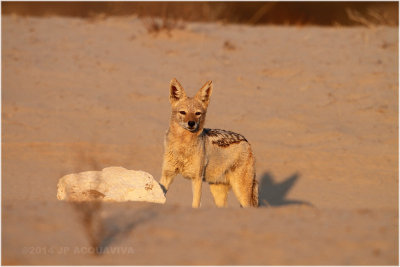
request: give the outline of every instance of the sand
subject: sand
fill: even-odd
[[[284,264],[361,264],[398,265],[398,29],[389,27],[310,27],[257,26],[187,23],[185,28],[150,35],[139,18],[132,17],[85,19],[53,17],[41,18],[2,16],[2,264],[35,264]],[[81,207],[58,201],[56,197],[58,179],[69,173],[101,169],[110,165],[149,172],[158,180],[161,173],[163,139],[169,120],[168,83],[175,76],[192,96],[208,80],[215,82],[205,126],[239,132],[249,140],[254,151],[262,206],[256,209],[241,209],[233,194],[228,195],[229,208],[215,209],[208,186],[204,183],[201,209],[191,209],[191,182],[178,176],[172,185],[165,205],[145,203],[109,203],[90,207],[85,214],[92,218],[94,227],[85,226]],[[102,255],[95,255],[90,246],[94,234],[104,250]]]

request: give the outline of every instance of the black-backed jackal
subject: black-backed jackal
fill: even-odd
[[[227,194],[231,187],[242,207],[258,206],[258,185],[255,179],[255,159],[250,145],[244,136],[230,131],[203,128],[207,109],[212,91],[212,81],[207,82],[194,97],[187,97],[183,88],[177,80],[173,79],[170,84],[170,101],[172,109],[169,128],[165,137],[165,149],[160,183],[166,193],[175,176],[180,173],[184,177],[192,180],[193,199],[192,207],[196,208],[200,206],[202,184],[203,180],[209,183],[211,192],[218,207],[223,207],[227,205]]]

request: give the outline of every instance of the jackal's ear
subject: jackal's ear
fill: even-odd
[[[210,98],[210,97],[212,93],[212,87],[213,89],[212,81],[207,81],[203,86],[198,92],[196,95],[197,100],[198,98],[207,108]]]
[[[169,95],[170,101],[171,103],[175,103],[175,102],[187,97],[184,90],[180,83],[175,78],[171,80],[170,85],[170,97]]]

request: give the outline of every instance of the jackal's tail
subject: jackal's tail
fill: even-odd
[[[258,193],[258,182],[255,178],[254,176],[252,187],[251,205],[251,206],[256,207],[258,207],[259,206],[258,199],[259,198]]]

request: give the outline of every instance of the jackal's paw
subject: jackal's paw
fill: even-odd
[[[192,208],[197,208],[195,209],[200,208],[200,204],[197,204],[193,203],[192,206]]]

